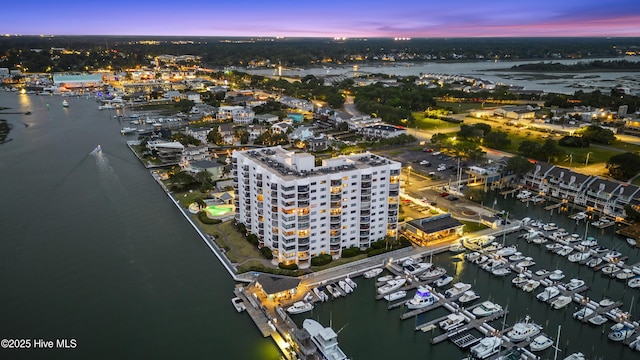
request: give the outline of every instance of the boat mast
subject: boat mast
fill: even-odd
[[[561,325],[558,326],[558,331],[556,343],[555,349],[554,360],[557,360],[558,353],[558,349],[560,337]]]

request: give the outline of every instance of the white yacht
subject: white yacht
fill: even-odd
[[[62,106],[66,108],[67,107],[69,106],[69,102],[68,104],[67,100],[63,100],[62,102]]]
[[[435,281],[435,285],[439,287],[442,287],[447,285],[453,281],[453,277],[449,276],[442,276],[442,277]]]
[[[324,358],[328,360],[347,360],[347,357],[338,345],[337,335],[333,329],[329,327],[324,327],[316,321],[311,319],[305,319],[303,323],[303,327],[310,335],[312,340]]]
[[[517,248],[515,245],[511,245],[509,246],[508,246],[498,250],[495,254],[499,256],[506,257],[508,257],[516,253],[517,252]]]
[[[631,288],[636,288],[640,287],[640,277],[638,276],[627,280],[627,286],[629,286]]]
[[[555,309],[559,309],[563,308],[572,302],[572,298],[568,296],[560,295],[551,302],[551,306]]]
[[[601,325],[607,322],[609,320],[604,316],[599,314],[597,315],[592,317],[588,320],[591,324],[596,325]]]
[[[565,276],[562,270],[557,269],[553,271],[552,272],[548,278],[553,281],[557,281],[562,280]]]
[[[579,352],[575,353],[573,353],[568,356],[563,359],[565,360],[586,360],[586,359],[583,353]]]
[[[583,307],[577,311],[573,313],[573,317],[581,321],[588,317],[594,313],[594,310],[590,308],[585,306],[586,307]]]
[[[471,289],[471,284],[464,283],[460,282],[454,284],[451,288],[445,291],[445,296],[449,298],[452,297],[462,294],[467,291]]]
[[[521,273],[512,279],[512,284],[518,287],[520,287],[529,280],[529,277],[524,274]]]
[[[400,279],[393,279],[389,281],[384,285],[378,288],[377,291],[380,294],[386,294],[394,291],[399,289],[400,288],[405,284],[406,280],[406,279],[402,278]]]
[[[446,319],[439,322],[439,327],[445,331],[449,331],[454,329],[464,324],[465,318],[463,315],[453,313],[448,315]]]
[[[234,297],[233,299],[232,297],[232,303],[233,305],[237,311],[237,312],[241,312],[247,309],[242,299],[238,297]]]
[[[329,298],[327,294],[321,289],[316,287],[312,289],[313,293],[319,298],[321,302],[324,302],[328,300]]]
[[[603,298],[598,304],[599,306],[604,307],[608,307],[614,304],[616,302],[608,298]]]
[[[344,280],[347,284],[348,285],[354,290],[357,288],[357,284],[351,278],[347,277]]]
[[[341,279],[338,283],[338,285],[342,290],[345,294],[349,294],[353,292],[353,288],[346,283],[346,281],[342,280]]]
[[[369,278],[373,278],[379,275],[383,270],[382,268],[376,268],[368,271],[363,274],[364,278],[371,279]]]
[[[554,223],[549,223],[545,225],[542,226],[543,230],[548,231],[554,231],[558,229],[558,226]]]
[[[442,267],[436,266],[419,275],[420,280],[427,280],[437,278],[442,276],[446,273],[446,269]]]
[[[544,335],[539,335],[535,338],[534,338],[530,345],[530,349],[535,352],[536,351],[541,351],[546,349],[552,346],[553,344],[553,340],[548,337]]]
[[[394,279],[394,276],[392,275],[386,275],[381,277],[380,277],[376,279],[376,282],[379,283],[385,283],[389,282],[389,281]]]
[[[498,337],[486,337],[477,344],[471,347],[471,354],[475,357],[481,359],[485,359],[498,352],[500,349],[502,343],[502,339]]]
[[[535,290],[540,285],[540,281],[536,280],[530,279],[521,286],[522,290],[526,292],[531,292]]]
[[[407,291],[401,290],[402,291],[397,291],[390,294],[385,295],[383,298],[388,301],[393,301],[401,299],[407,296]]]
[[[423,263],[411,264],[410,264],[404,267],[404,273],[408,275],[416,275],[418,274],[426,271],[432,267],[432,263],[427,263],[421,262]]]
[[[579,262],[586,261],[591,255],[592,254],[588,251],[584,251],[582,252],[574,253],[568,256],[568,260],[571,262]]]
[[[458,298],[458,300],[460,303],[461,304],[465,304],[480,298],[480,296],[478,294],[471,290],[467,290],[469,291],[465,291],[463,295]]]
[[[530,322],[530,317],[526,316],[524,322],[520,322],[516,323],[513,327],[506,335],[512,342],[516,343],[524,340],[530,338],[539,334],[541,330],[541,326],[534,323]]]
[[[478,317],[483,317],[491,315],[502,310],[502,306],[498,304],[496,304],[490,301],[485,301],[476,307],[472,310],[472,313]]]
[[[421,286],[417,289],[416,293],[413,298],[405,303],[408,309],[417,309],[425,307],[433,304],[439,300],[437,296],[432,293],[430,288]]]
[[[593,268],[599,265],[603,262],[602,258],[598,257],[593,257],[587,261],[586,265],[592,268]]]
[[[512,270],[510,268],[506,267],[503,267],[495,269],[492,272],[493,275],[498,276],[505,276],[511,274]]]
[[[565,285],[566,290],[571,291],[575,290],[585,285],[585,281],[580,279],[574,279],[576,278],[572,279]]]
[[[640,351],[640,336],[637,336],[629,345],[630,348],[636,351]]]
[[[291,314],[298,314],[310,311],[314,308],[314,305],[310,303],[302,301],[297,301],[291,306],[286,309],[287,312]]]
[[[553,286],[548,286],[550,287],[546,287],[544,291],[536,295],[537,299],[544,302],[548,302],[552,299],[560,294],[560,290],[557,287]]]
[[[520,252],[517,252],[512,255],[508,257],[508,260],[514,262],[520,261],[524,259],[525,256]]]
[[[610,329],[612,331],[608,334],[608,338],[613,341],[622,341],[630,338],[635,331],[635,328],[631,325],[623,322],[614,324]]]
[[[635,276],[637,275],[630,269],[623,269],[623,270],[617,273],[616,273],[615,277],[618,279],[622,280],[626,280]]]

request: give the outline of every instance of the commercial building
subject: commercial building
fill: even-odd
[[[343,250],[351,247],[368,248],[374,242],[389,236],[397,238],[401,163],[368,153],[345,156],[322,160],[322,165],[316,166],[316,158],[312,154],[288,151],[278,146],[263,149],[238,151],[233,153],[232,168],[235,194],[236,220],[244,224],[247,230],[258,237],[259,245],[271,249],[276,263],[297,264],[301,268],[310,267],[312,257],[328,253],[334,258],[339,258]]]

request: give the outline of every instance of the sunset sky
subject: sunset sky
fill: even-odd
[[[3,19],[0,23],[0,33],[12,35],[150,35],[205,36],[349,37],[547,37],[585,36],[608,37],[640,37],[640,2],[636,0],[544,0],[530,1],[508,0],[458,0],[440,1],[432,0],[398,1],[384,0],[329,0],[312,2],[283,0],[277,1],[252,0],[234,1],[193,0],[187,1],[145,0],[75,1],[49,2],[27,0],[6,2],[2,6]]]

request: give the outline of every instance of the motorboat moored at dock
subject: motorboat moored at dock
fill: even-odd
[[[310,311],[314,308],[314,305],[310,303],[302,301],[297,301],[291,306],[286,309],[286,311],[290,314],[300,314],[305,312]]]
[[[572,298],[569,296],[560,295],[551,302],[551,305],[553,309],[561,309],[568,305],[568,304],[572,302]]]
[[[241,312],[247,309],[243,301],[240,297],[233,297],[231,301],[237,312]]]
[[[386,294],[394,291],[397,290],[405,284],[406,280],[406,279],[402,278],[400,279],[393,279],[389,281],[384,285],[378,288],[377,291],[380,294]]]
[[[502,339],[498,337],[493,336],[491,337],[486,337],[477,344],[471,347],[471,353],[474,358],[485,359],[498,352],[500,349],[502,343]]]
[[[413,298],[405,303],[406,307],[409,309],[417,309],[425,307],[433,304],[439,300],[437,296],[432,293],[430,288],[422,286],[417,289],[416,293]]]
[[[452,313],[452,314],[447,315],[446,319],[439,322],[439,325],[441,329],[445,331],[449,331],[454,329],[460,326],[465,323],[465,318],[463,315],[459,314]]]
[[[316,321],[311,319],[305,319],[303,323],[303,327],[309,334],[313,343],[315,344],[324,359],[333,360],[347,360],[347,357],[338,345],[337,334],[331,327],[324,327]]]
[[[526,316],[524,322],[520,322],[516,323],[513,327],[506,335],[512,342],[516,343],[539,334],[541,330],[541,326],[534,323],[530,322],[530,317]]]
[[[398,291],[385,295],[383,298],[388,301],[393,301],[401,299],[407,296],[407,291],[401,290],[402,291]]]
[[[363,277],[367,279],[374,278],[380,274],[384,270],[381,268],[377,268],[369,270],[363,274]]]
[[[445,291],[445,296],[449,298],[452,297],[462,294],[467,291],[471,289],[471,284],[459,282],[454,284],[451,288]]]
[[[483,317],[491,315],[502,310],[502,306],[498,304],[494,303],[490,301],[483,301],[479,306],[475,307],[472,311],[472,313],[478,317]]]
[[[529,344],[531,350],[535,352],[544,350],[552,346],[554,341],[550,338],[544,335],[539,335],[535,338],[534,338],[530,345]]]

